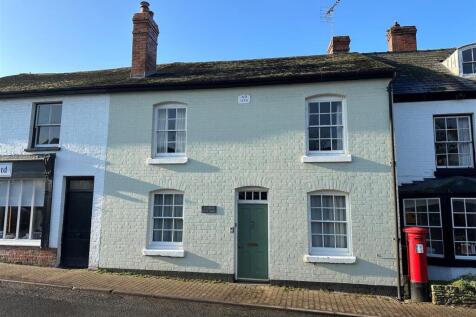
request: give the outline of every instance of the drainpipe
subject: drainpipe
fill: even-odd
[[[394,180],[393,185],[394,196],[395,218],[395,228],[396,232],[395,243],[397,259],[397,296],[398,300],[402,300],[403,298],[401,283],[402,279],[401,272],[401,238],[399,220],[400,222],[399,206],[398,185],[396,169],[396,158],[395,151],[396,153],[395,142],[394,126],[393,117],[394,119],[393,110],[393,83],[396,75],[395,73],[387,88],[389,101],[389,109],[390,123],[391,135],[392,157],[392,172]]]

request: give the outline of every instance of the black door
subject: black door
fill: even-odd
[[[67,180],[66,195],[64,215],[61,254],[61,266],[65,267],[84,268],[88,267],[89,250],[90,244],[91,222],[93,194],[93,178],[72,178]]]

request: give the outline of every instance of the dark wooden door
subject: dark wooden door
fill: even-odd
[[[84,268],[88,267],[90,241],[93,191],[93,184],[94,182],[92,178],[72,178],[67,180],[66,196],[63,225],[61,256],[61,265],[65,267]]]

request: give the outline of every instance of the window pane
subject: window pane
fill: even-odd
[[[339,248],[347,248],[347,237],[345,236],[336,236],[336,247]]]
[[[436,141],[441,142],[446,141],[446,130],[437,130],[436,133]]]
[[[319,124],[319,116],[317,115],[310,115],[309,120],[309,125],[312,126],[318,126]]]
[[[183,207],[181,206],[175,206],[174,209],[174,215],[172,216],[177,217],[182,217],[183,213]]]
[[[163,213],[163,217],[172,217],[173,206],[164,206]]]
[[[16,237],[16,229],[18,213],[18,208],[16,207],[8,207],[6,229],[5,239],[15,239]]]
[[[166,219],[168,218],[164,219],[164,226],[163,228],[168,230],[173,229],[173,219]]]
[[[157,114],[158,118],[157,119],[157,130],[166,130],[166,109],[158,109]]]
[[[323,233],[326,234],[334,234],[335,232],[335,228],[334,223],[324,222],[323,225]]]
[[[473,67],[472,63],[463,63],[463,73],[466,74],[472,74],[473,72]]]
[[[311,208],[311,220],[322,220],[322,209],[318,208]]]
[[[331,129],[329,128],[320,128],[320,137],[323,138],[330,138],[331,136]]]
[[[319,103],[309,103],[309,113],[319,113]]]
[[[320,150],[323,151],[330,151],[331,149],[331,140],[329,139],[321,139],[320,144]]]
[[[319,141],[317,140],[310,140],[309,143],[309,151],[318,151],[319,149]]]
[[[186,136],[185,132],[176,132],[176,153],[185,153],[185,150]]]
[[[428,215],[425,213],[417,213],[417,225],[420,226],[428,226]]]
[[[467,50],[463,50],[462,53],[463,62],[469,62],[473,60],[472,57],[472,53],[471,49],[465,49]]]
[[[323,240],[322,235],[312,235],[312,247],[323,247]]]
[[[168,142],[167,145],[167,152],[170,153],[175,153],[176,151],[176,146],[175,142]]]
[[[182,242],[182,231],[174,231],[173,241],[176,242]]]
[[[164,197],[164,205],[173,205],[173,196],[175,195],[171,194],[165,194]]]
[[[49,132],[50,130],[49,144],[59,144],[60,132],[60,127],[56,126],[53,126],[52,128],[51,126]]]
[[[31,207],[21,207],[20,213],[19,234],[18,238],[21,239],[30,239],[29,233],[30,223]]]
[[[166,153],[167,145],[167,139],[166,141],[167,136],[167,132],[158,132],[157,135],[157,153]]]
[[[175,119],[171,119],[173,120],[168,120],[168,126],[167,126],[169,131],[172,130],[176,130],[176,123]]]
[[[175,119],[176,117],[176,109],[167,109],[168,117],[168,119]]]
[[[155,206],[153,209],[153,217],[162,217],[163,215],[163,206]]]
[[[440,228],[431,228],[430,231],[430,235],[432,240],[443,240],[442,233],[442,229]]]
[[[335,248],[335,236],[331,235],[325,235],[324,238],[324,247],[333,248]]]
[[[335,226],[335,233],[338,234],[344,234],[348,233],[346,231],[346,224],[344,223],[336,223]]]
[[[37,125],[42,124],[49,124],[50,122],[50,105],[37,105]]]
[[[469,227],[475,227],[476,229],[476,213],[467,213],[466,216],[466,226]]]
[[[331,109],[333,113],[341,113],[342,111],[342,104],[339,100],[339,102],[332,102],[332,109]]]
[[[435,121],[435,129],[442,129],[442,130],[446,129],[446,120],[443,118],[435,118],[434,123]]]
[[[432,226],[440,226],[440,214],[438,213],[429,213],[429,225]]]
[[[439,200],[437,199],[428,199],[428,211],[431,212],[435,212],[439,213],[440,212],[439,205]]]
[[[181,219],[175,219],[174,222],[174,229],[177,230],[177,229],[179,230],[183,229],[183,220]]]
[[[465,206],[464,199],[452,199],[452,204],[453,212],[465,212]]]
[[[36,144],[44,145],[49,143],[49,127],[39,127],[37,133],[37,137]]]
[[[320,125],[322,126],[326,125],[330,125],[331,121],[330,120],[330,115],[328,114],[321,114],[320,117]]]
[[[466,199],[466,212],[471,213],[476,213],[476,199]]]
[[[2,206],[0,206],[0,239],[3,239],[4,220],[5,215],[6,207]]]
[[[177,109],[177,113],[176,128],[178,130],[185,130],[185,126],[186,110],[185,108],[180,108],[182,109]]]
[[[168,230],[164,230],[163,233],[163,240],[161,241],[168,242],[172,242],[172,231]]]
[[[453,214],[454,226],[459,227],[464,227],[466,226],[465,215],[464,213],[455,213]]]
[[[314,138],[319,138],[319,128],[309,128],[309,138],[313,139]]]
[[[161,242],[162,240],[162,230],[154,230],[153,233],[153,241],[156,242]]]
[[[330,102],[321,102],[320,105],[319,111],[321,114],[324,113],[330,113]]]
[[[159,194],[155,194],[154,197],[154,204],[157,205],[162,205],[163,203],[164,198],[163,196],[165,195]]]
[[[322,234],[323,232],[322,227],[322,223],[318,222],[313,222],[311,225],[311,233],[314,234]]]
[[[452,129],[457,129],[457,119],[453,117],[447,117],[446,120],[447,129],[449,130]]]
[[[430,255],[431,254],[438,255],[442,255],[444,254],[443,249],[443,242],[439,241],[432,241],[431,244],[431,250],[429,250]]]
[[[61,105],[52,105],[51,108],[51,119],[50,123],[53,124],[59,124],[61,123],[62,107]]]

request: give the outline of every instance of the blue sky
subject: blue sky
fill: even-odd
[[[476,41],[476,0],[342,0],[335,12],[333,26],[321,20],[321,12],[332,4],[333,0],[149,0],[160,30],[158,53],[158,62],[225,60],[269,57],[324,54],[331,35],[351,35],[351,51],[365,52],[386,50],[385,30],[397,21],[402,25],[417,25],[418,49],[428,49],[459,46]],[[0,76],[29,72],[63,72],[111,68],[129,66],[131,57],[132,15],[138,11],[140,1],[130,0],[0,0]]]

